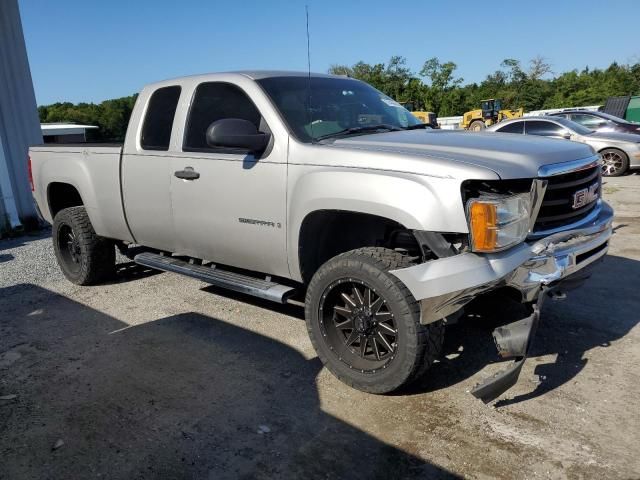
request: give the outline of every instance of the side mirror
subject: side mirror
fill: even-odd
[[[561,137],[565,139],[570,140],[572,138],[572,134],[570,132],[566,131],[562,133]]]
[[[245,149],[251,152],[256,153],[263,152],[266,148],[270,139],[270,134],[266,133],[260,133],[252,122],[243,119],[233,118],[225,118],[213,122],[208,128],[206,132],[206,139],[207,145],[213,148],[225,147]]]

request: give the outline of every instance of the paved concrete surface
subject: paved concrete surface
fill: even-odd
[[[547,302],[532,356],[525,365],[520,381],[503,399],[486,407],[467,392],[501,365],[486,363],[496,358],[489,336],[497,318],[468,318],[448,329],[445,355],[416,387],[393,396],[372,396],[348,388],[322,369],[307,338],[301,309],[283,307],[224,292],[173,274],[154,274],[123,263],[117,282],[108,285],[80,288],[66,282],[56,268],[47,235],[0,241],[0,478],[310,478],[640,478],[640,327],[640,297],[637,292],[640,281],[640,174],[605,181],[605,196],[617,209],[616,233],[607,258],[583,290],[574,293],[564,302]]]

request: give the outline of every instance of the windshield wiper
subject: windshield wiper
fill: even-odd
[[[318,141],[330,138],[345,136],[352,134],[357,134],[361,133],[374,132],[383,130],[390,131],[399,131],[403,129],[394,125],[386,124],[378,124],[376,125],[372,125],[357,127],[353,127],[349,128],[336,132],[319,136],[314,139]]]
[[[419,124],[407,126],[408,127],[404,127],[404,130],[409,130],[424,129],[431,128],[429,125],[421,123],[419,123]]]

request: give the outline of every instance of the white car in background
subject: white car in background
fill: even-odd
[[[551,138],[565,139],[588,144],[601,154],[603,161],[602,171],[604,176],[619,176],[634,168],[640,168],[640,135],[612,132],[595,132],[577,123],[561,117],[551,116],[542,116],[540,117],[527,117],[504,121],[487,128],[486,132],[512,133],[530,135],[536,135]]]

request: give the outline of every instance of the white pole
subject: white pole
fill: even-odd
[[[9,226],[13,229],[21,226],[16,205],[8,169],[7,160],[5,156],[2,142],[2,138],[0,135],[0,200],[4,205],[4,209],[8,217],[9,222]]]

